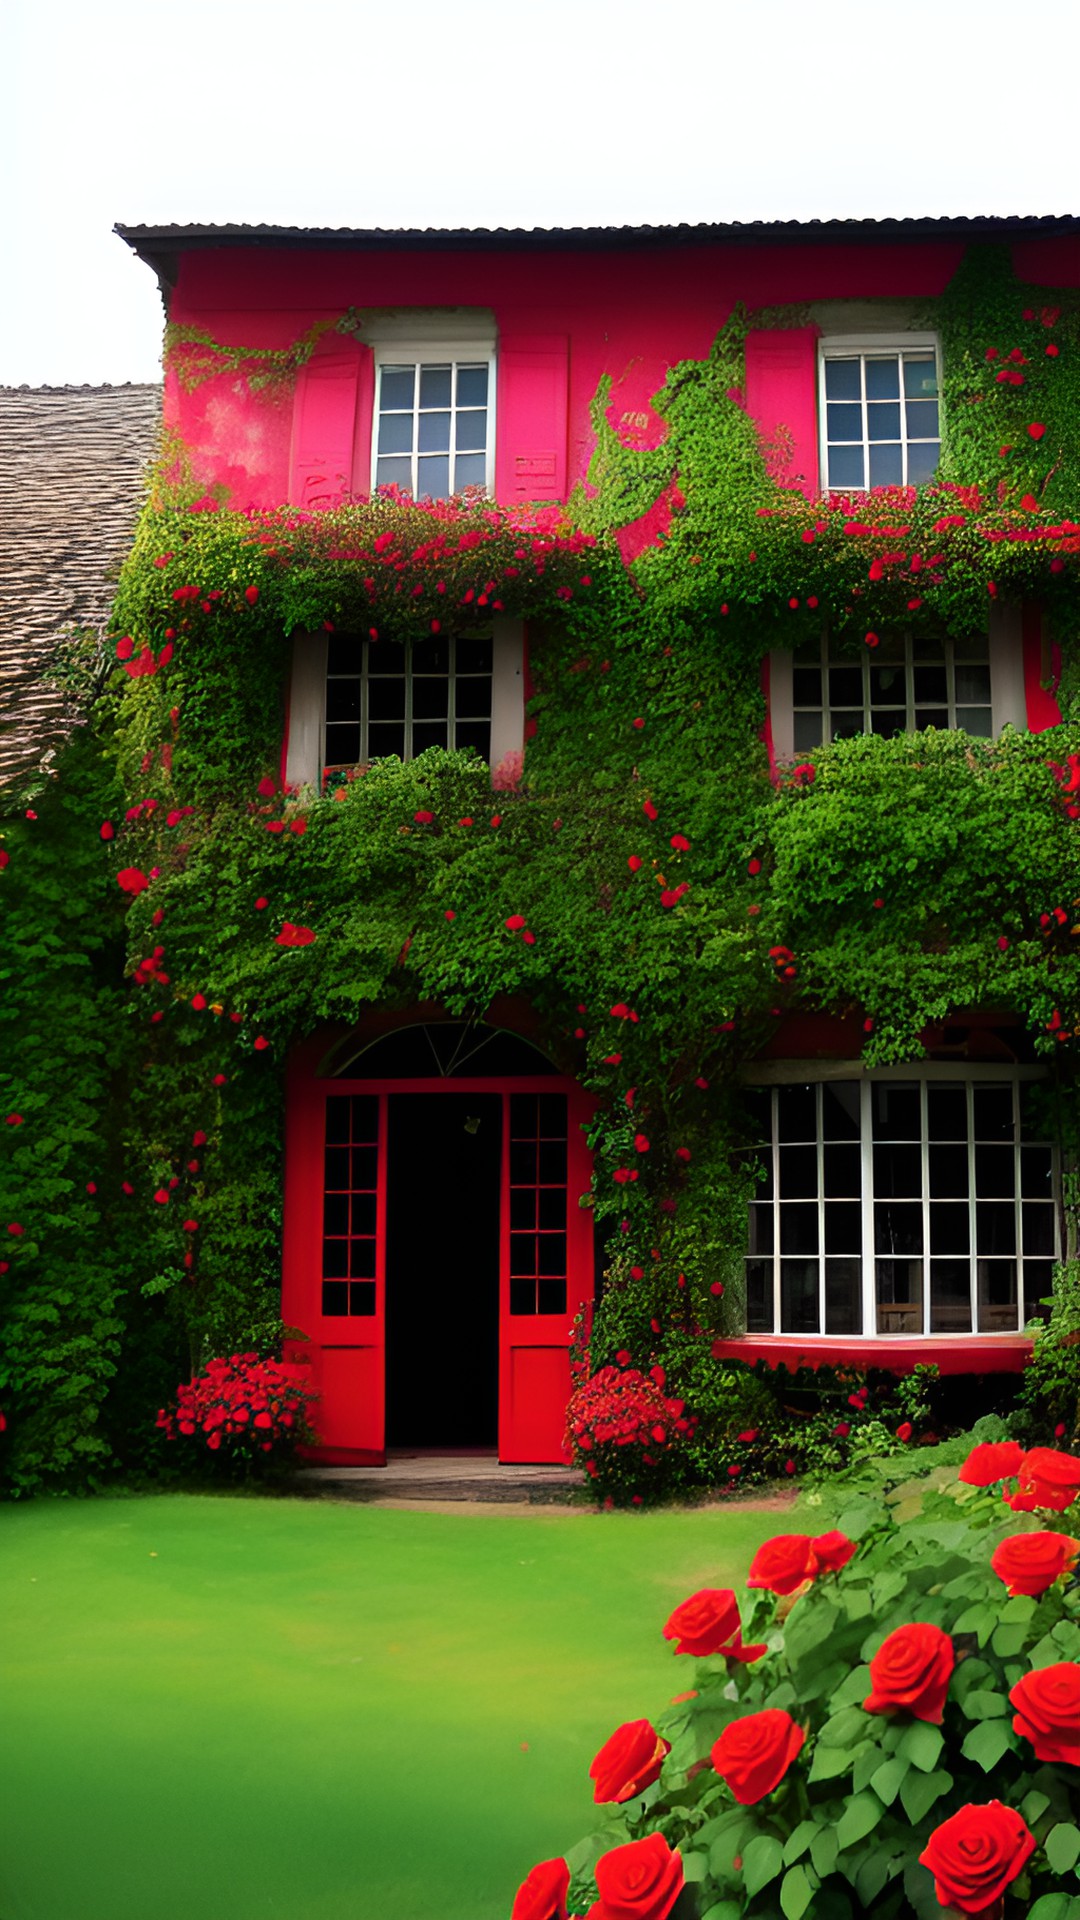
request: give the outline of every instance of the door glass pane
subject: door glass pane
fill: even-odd
[[[801,1333],[820,1331],[818,1289],[818,1264],[816,1260],[785,1259],[781,1261],[781,1331]]]
[[[826,1333],[856,1335],[862,1333],[861,1260],[848,1258],[844,1259],[826,1259],[825,1271]]]

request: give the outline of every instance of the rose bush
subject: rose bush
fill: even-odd
[[[315,1396],[298,1380],[299,1369],[250,1353],[211,1360],[203,1371],[178,1388],[174,1405],[160,1410],[155,1423],[169,1441],[181,1444],[193,1464],[212,1462],[227,1472],[259,1470],[291,1456],[299,1442],[313,1438],[305,1422],[305,1408]]]
[[[611,1756],[610,1781],[638,1790],[610,1796],[596,1829],[567,1853],[566,1912],[593,1920],[857,1920],[943,1920],[967,1913],[989,1920],[1080,1920],[1080,1585],[1074,1575],[1080,1541],[1050,1525],[1062,1508],[1015,1512],[1002,1497],[1008,1479],[1025,1479],[1025,1460],[994,1442],[926,1481],[902,1484],[881,1500],[856,1497],[830,1533],[778,1535],[758,1550],[743,1603],[728,1589],[703,1588],[676,1607],[662,1630],[678,1655],[695,1658],[695,1685],[653,1718],[617,1730],[594,1761],[593,1778]],[[1064,1454],[1050,1473],[1026,1475],[1056,1501],[1080,1462]],[[557,1900],[549,1908],[514,1906],[514,1920],[562,1920]]]

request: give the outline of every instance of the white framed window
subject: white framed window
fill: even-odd
[[[884,635],[875,649],[864,646],[858,655],[839,655],[831,648],[827,634],[794,650],[792,661],[792,745],[796,754],[836,739],[872,732],[885,737],[926,728],[961,729],[975,737],[992,738],[994,731],[989,634],[960,640],[908,632]]]
[[[452,750],[472,747],[487,762],[491,753],[494,642],[491,630],[477,633],[456,632],[395,643],[335,634],[328,640],[323,758],[323,770],[363,763],[375,758],[395,756],[407,762],[431,746]]]
[[[472,747],[495,770],[524,749],[524,630],[520,618],[497,613],[489,625],[400,642],[384,639],[374,642],[357,634],[303,633],[294,638],[289,696],[286,780],[290,785],[320,787],[326,770],[393,755],[409,760],[431,745],[457,749]]]
[[[878,486],[923,485],[933,477],[940,457],[940,359],[937,338],[932,334],[908,333],[857,338],[829,334],[819,341],[819,414],[821,437],[821,469],[826,491],[864,491]]]
[[[372,445],[372,490],[393,483],[414,498],[446,499],[468,487],[492,488],[494,475],[495,421],[495,356],[493,340],[456,341],[452,346],[405,340],[379,343],[375,348],[375,394]]]
[[[791,1080],[743,1089],[759,1138],[752,1155],[765,1174],[752,1199],[747,1274],[747,1332],[871,1336],[1016,1332],[1041,1311],[1059,1252],[1056,1155],[1052,1144],[1025,1131],[1022,1100],[1025,1082],[1041,1077],[1041,1069],[934,1065],[863,1073],[846,1061],[823,1078],[788,1062]]]
[[[961,729],[975,738],[997,738],[1006,724],[1025,729],[1027,718],[1020,609],[995,605],[990,611],[987,634],[960,638],[928,634],[915,628],[883,633],[876,647],[861,645],[855,653],[840,653],[826,632],[793,650],[774,650],[769,657],[769,710],[774,753],[779,762],[801,756],[831,741],[869,732],[887,737],[924,728]]]

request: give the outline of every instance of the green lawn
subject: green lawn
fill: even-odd
[[[739,1585],[757,1543],[776,1531],[820,1529],[819,1516],[739,1511],[601,1515],[542,1509],[530,1514],[393,1511],[330,1503],[179,1496],[37,1504],[0,1513],[0,1674],[4,1735],[0,1752],[0,1920],[436,1920],[505,1920],[516,1884],[535,1860],[559,1853],[588,1828],[591,1800],[587,1771],[595,1750],[620,1721],[654,1713],[686,1685],[691,1662],[676,1660],[659,1632],[672,1606],[700,1585]]]

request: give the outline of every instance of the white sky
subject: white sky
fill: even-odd
[[[1075,0],[914,0],[892,7],[870,0],[545,0],[200,0],[0,0],[0,69],[5,77],[0,146],[7,276],[0,312],[0,384],[55,384],[157,379],[162,312],[153,276],[111,232],[112,224],[237,221],[329,226],[533,226],[967,213],[1080,213],[1077,89],[1080,13]]]

